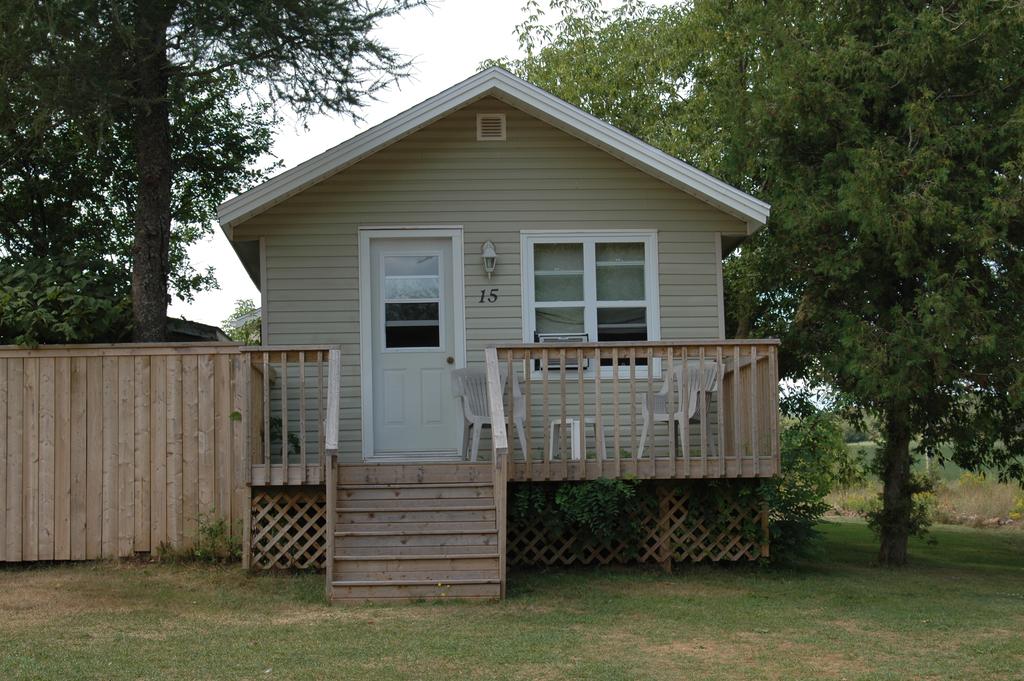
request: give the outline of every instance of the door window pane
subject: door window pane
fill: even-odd
[[[534,270],[535,300],[540,301],[582,301],[584,297],[583,290],[583,270],[584,266],[583,243],[569,243],[567,244],[534,244]]]
[[[435,255],[396,255],[384,257],[384,271],[386,276],[421,276],[430,275],[437,276],[439,272],[439,258]]]
[[[410,255],[408,256],[385,256],[384,261],[384,298],[390,300],[409,300],[426,299],[439,300],[440,292],[439,259],[437,255]]]
[[[645,299],[645,278],[644,274],[645,258],[645,247],[643,243],[596,243],[595,248],[597,301],[640,301]]]
[[[419,299],[429,299],[438,300],[439,294],[439,277],[411,277],[386,277],[385,284],[385,298],[390,299],[404,299],[408,300]]]
[[[385,348],[436,348],[440,346],[439,304],[435,302],[428,303],[385,303]]]

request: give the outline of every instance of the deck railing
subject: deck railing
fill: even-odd
[[[510,478],[516,480],[573,479],[632,476],[651,478],[764,477],[779,471],[778,342],[773,340],[737,340],[733,341],[666,341],[627,343],[559,343],[502,345],[487,354],[489,372],[493,369],[503,389],[500,411],[505,414],[511,463]]]
[[[331,346],[302,346],[280,347],[244,348],[243,355],[250,366],[250,445],[248,450],[252,485],[286,485],[323,484],[326,479],[326,450],[332,449],[337,452],[338,402],[340,398],[340,350]]]

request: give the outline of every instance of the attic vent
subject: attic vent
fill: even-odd
[[[482,113],[477,115],[477,141],[502,141],[506,140],[506,118],[504,113]]]

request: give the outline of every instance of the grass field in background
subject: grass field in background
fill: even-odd
[[[932,532],[935,544],[914,540],[909,569],[892,571],[872,567],[876,544],[863,522],[850,520],[823,524],[825,540],[820,557],[792,567],[682,566],[672,576],[629,567],[546,572],[512,572],[509,599],[500,603],[434,603],[330,608],[322,602],[322,575],[249,576],[236,567],[107,563],[0,569],[0,678],[7,679],[576,679],[1020,679],[1024,665],[1024,532],[940,526]]]

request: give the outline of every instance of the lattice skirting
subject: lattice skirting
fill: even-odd
[[[653,483],[643,490],[654,497],[657,503],[642,504],[635,517],[639,527],[639,541],[632,546],[620,541],[610,545],[587,541],[560,523],[551,521],[545,514],[532,514],[526,519],[509,519],[507,543],[509,564],[527,566],[580,565],[643,562],[655,562],[667,566],[674,562],[729,561],[756,560],[769,555],[767,507],[742,480],[734,483],[717,482],[710,489],[704,481],[689,481],[675,484]]]
[[[254,487],[252,491],[250,537],[250,567],[254,569],[324,569],[326,556],[325,534],[327,518],[325,495],[322,488],[298,488],[290,487],[258,488]]]
[[[546,514],[533,514],[525,521],[508,518],[508,564],[525,566],[581,565],[642,562],[668,563],[685,561],[700,562],[755,560],[768,556],[767,508],[759,498],[743,490],[744,481],[712,483],[688,481],[679,483],[649,483],[645,489],[657,500],[636,515],[640,530],[638,543],[631,546],[619,541],[613,545],[589,543],[570,530],[549,522]],[[327,508],[323,490],[315,488],[276,487],[252,489],[250,537],[250,566],[254,569],[324,569],[327,555],[325,536]],[[558,483],[525,483],[553,488]],[[509,492],[515,494],[515,484]]]

